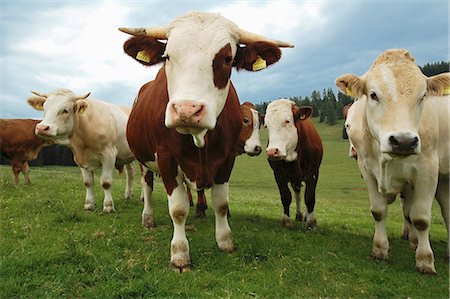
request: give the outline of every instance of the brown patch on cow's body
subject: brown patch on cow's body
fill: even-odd
[[[415,228],[420,231],[424,231],[424,230],[428,229],[429,225],[429,224],[426,220],[420,219],[416,219],[418,220],[413,220],[412,222]]]
[[[379,221],[383,220],[383,214],[381,212],[375,211],[371,211],[372,214],[375,221]]]
[[[109,182],[103,182],[102,185],[103,189],[106,190],[110,189],[111,187],[111,183]]]

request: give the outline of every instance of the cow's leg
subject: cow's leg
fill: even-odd
[[[305,202],[307,210],[305,217],[308,229],[315,229],[317,223],[316,220],[314,213],[315,203],[316,191],[316,187],[318,179],[318,171],[317,173],[313,175],[309,178],[306,180],[305,195]]]
[[[22,162],[17,160],[13,158],[12,161],[12,169],[14,177],[14,181],[15,185],[18,185],[19,181],[19,174],[22,169]]]
[[[126,180],[126,185],[124,194],[124,198],[127,199],[131,199],[133,195],[133,184],[135,173],[135,168],[133,162],[125,165],[124,164]]]
[[[450,236],[449,227],[450,199],[450,188],[449,177],[447,176],[445,177],[439,177],[438,185],[436,193],[436,198],[440,206],[442,215],[444,219],[447,231],[447,258],[450,259]]]
[[[25,182],[25,184],[31,184],[31,182],[29,178],[29,173],[30,169],[29,165],[27,161],[25,161],[22,163],[22,167],[21,170],[24,176]]]
[[[215,235],[217,244],[220,249],[226,252],[230,252],[234,251],[234,245],[232,237],[231,230],[229,226],[227,215],[228,211],[228,201],[229,187],[227,182],[223,184],[214,184],[211,189],[211,194],[212,204],[215,216],[215,228],[216,232]]]
[[[207,206],[206,197],[204,191],[205,190],[201,190],[197,191],[197,196],[196,213],[196,217],[203,218],[206,216],[206,212]]]
[[[114,166],[115,162],[115,156],[108,158],[106,156],[102,162],[102,173],[100,178],[100,182],[104,192],[103,211],[104,213],[108,213],[115,212],[114,204],[112,194],[112,188],[113,172],[115,168]]]
[[[291,223],[289,210],[291,202],[292,202],[292,197],[291,193],[289,189],[287,180],[279,175],[275,174],[275,178],[279,191],[284,211],[282,217],[281,223],[283,227],[289,228],[292,227],[292,223]]]
[[[301,182],[295,183],[291,182],[291,186],[294,192],[296,204],[296,221],[303,221],[303,215],[301,211],[301,198],[300,194],[301,188]]]
[[[412,225],[417,230],[417,238],[418,242],[416,252],[416,268],[419,272],[429,274],[434,274],[436,273],[434,265],[434,255],[430,245],[429,236],[429,228],[431,221],[432,204],[436,190],[437,184],[437,174],[436,172],[434,182],[432,174],[425,173],[423,176],[419,174],[420,179],[417,179],[414,183],[414,189],[413,200],[410,209],[410,214],[409,214]],[[438,169],[436,164],[436,169]]]
[[[402,229],[402,234],[401,236],[403,240],[409,240],[409,225],[408,218],[406,217],[404,217]],[[400,207],[403,211],[404,209],[405,196],[402,192],[400,195]]]
[[[375,221],[375,230],[373,239],[372,252],[372,257],[376,259],[389,260],[389,242],[387,237],[386,228],[386,221],[388,205],[388,196],[384,196],[378,192],[378,187],[376,179],[366,171],[363,159],[358,159],[358,165],[361,173],[366,182],[368,188],[370,204],[370,209],[373,217]]]
[[[94,172],[89,170],[85,168],[80,168],[82,173],[84,183],[86,191],[84,209],[87,210],[94,210],[95,208],[95,202],[93,189],[94,177]]]
[[[178,174],[176,179],[177,183],[177,187],[174,188],[171,195],[168,195],[169,212],[172,220],[174,229],[173,236],[171,243],[171,265],[177,270],[181,272],[189,271],[190,269],[189,244],[186,237],[185,225],[189,212],[189,201],[187,193],[182,182],[182,175]]]
[[[142,226],[146,228],[150,228],[154,227],[153,212],[152,206],[151,204],[153,188],[153,172],[146,168],[144,168],[142,177],[143,181],[141,179],[143,193],[144,207],[142,214]]]
[[[406,234],[406,239],[409,240],[409,245],[412,250],[416,250],[417,248],[418,240],[417,231],[415,227],[411,224],[410,214],[411,206],[414,200],[414,195],[412,187],[409,185],[402,190],[400,198],[401,198],[401,205],[403,212],[404,219],[403,228],[403,239]]]

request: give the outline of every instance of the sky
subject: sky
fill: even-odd
[[[146,27],[166,25],[176,17],[191,11],[217,12],[234,22],[241,28],[272,38],[293,43],[296,47],[282,49],[282,57],[279,62],[259,72],[233,71],[232,78],[241,102],[248,101],[255,103],[296,96],[310,96],[313,90],[323,90],[331,87],[337,93],[334,81],[340,75],[350,73],[361,75],[365,73],[377,56],[385,50],[395,48],[407,48],[415,59],[418,65],[449,60],[449,0],[415,0],[403,1],[395,0],[249,1],[96,1],[51,1],[0,0],[0,118],[43,118],[43,112],[32,109],[26,101],[31,95],[30,90],[46,93],[58,88],[68,88],[78,94],[92,93],[90,97],[113,103],[131,105],[140,87],[154,78],[161,65],[145,67],[135,61],[124,53],[123,44],[129,36],[119,31],[118,27]]]

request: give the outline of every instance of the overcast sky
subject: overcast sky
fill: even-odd
[[[68,88],[79,94],[91,93],[91,97],[110,102],[131,105],[140,86],[153,79],[160,66],[144,67],[124,54],[122,47],[128,36],[118,31],[117,27],[144,27],[164,25],[176,17],[190,11],[218,12],[238,24],[241,28],[273,38],[290,42],[296,46],[292,49],[283,49],[283,56],[278,63],[260,72],[234,71],[232,78],[241,101],[261,102],[283,97],[310,95],[312,91],[331,87],[335,90],[334,79],[345,72],[361,75],[368,69],[375,58],[386,49],[407,48],[420,66],[428,62],[449,61],[449,4],[448,0],[398,1],[394,0],[368,1],[359,0],[333,1],[145,1],[8,1],[0,0],[0,118],[42,118],[42,113],[32,109],[26,102],[31,90],[45,93],[61,87]]]

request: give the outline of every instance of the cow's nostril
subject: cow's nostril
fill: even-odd
[[[390,136],[389,138],[389,142],[391,145],[391,146],[395,147],[400,145],[400,143],[394,136]]]
[[[200,107],[194,112],[194,116],[198,117],[203,112],[204,108],[203,104],[202,106],[201,104]],[[195,106],[192,107],[195,108]]]
[[[411,143],[410,147],[411,145],[411,148],[415,149],[413,148],[416,148],[418,145],[418,141],[419,141],[418,137],[415,137]]]

